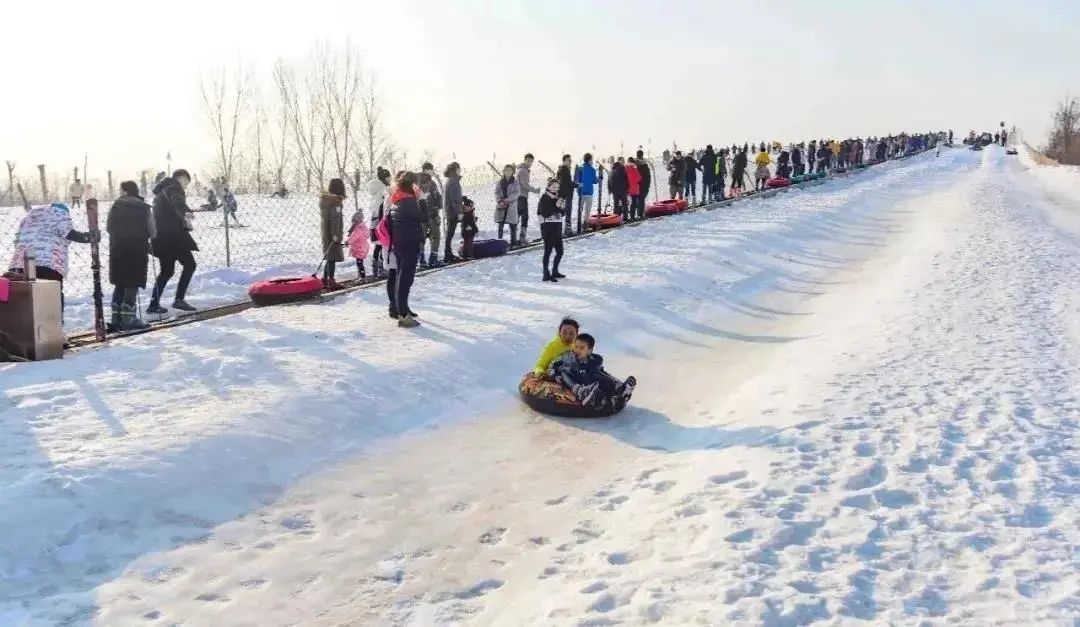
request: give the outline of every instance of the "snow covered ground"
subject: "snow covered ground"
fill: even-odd
[[[382,290],[359,291],[324,304],[258,310],[86,351],[64,362],[0,367],[0,624],[383,625],[847,624],[1076,624],[1080,617],[1079,525],[1080,237],[1074,207],[1046,183],[1040,170],[993,147],[979,154],[961,148],[914,158],[808,189],[572,242],[559,285],[540,283],[538,254],[510,257],[425,276],[414,290],[423,328],[403,333],[386,318]],[[516,400],[516,382],[565,312],[579,317],[615,373],[641,381],[631,408],[611,420],[562,421],[534,414]]]

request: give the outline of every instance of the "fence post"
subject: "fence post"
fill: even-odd
[[[107,173],[108,187],[108,193],[110,199],[115,198],[113,180],[112,171],[108,169]]]
[[[229,210],[223,201],[222,205],[225,230],[226,264],[227,267],[231,267],[231,245],[230,238],[229,215]]]

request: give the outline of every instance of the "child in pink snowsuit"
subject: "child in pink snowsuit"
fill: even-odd
[[[359,280],[366,277],[364,262],[369,253],[370,249],[369,233],[361,211],[357,210],[352,217],[350,228],[347,241],[350,253],[356,260],[358,275]]]

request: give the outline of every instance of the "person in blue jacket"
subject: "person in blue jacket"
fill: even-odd
[[[593,199],[598,178],[597,170],[593,163],[593,156],[589,153],[585,153],[583,157],[583,162],[578,168],[575,177],[575,184],[577,185],[579,196],[579,226],[590,216],[593,204]]]

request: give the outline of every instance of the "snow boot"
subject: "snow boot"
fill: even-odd
[[[548,271],[544,271],[542,281],[545,282],[551,282],[556,283],[557,281]]]
[[[111,313],[110,327],[115,330],[119,330],[121,328],[122,324],[121,304],[113,302],[111,306],[112,315]]]
[[[558,271],[559,270],[554,270],[551,274],[552,278],[557,280],[559,279],[563,279],[568,278],[563,274]]]
[[[194,312],[198,309],[192,306],[182,299],[177,299],[172,304],[173,308],[181,311],[188,312]]]
[[[401,317],[394,306],[390,306],[389,309],[389,317],[392,319],[397,320]]]
[[[405,316],[398,319],[398,324],[399,328],[404,328],[409,329],[418,327],[420,324],[416,319],[411,316]]]
[[[149,328],[149,324],[139,319],[137,311],[135,307],[126,305],[122,305],[119,312],[120,323],[117,329],[123,331],[143,330]]]
[[[159,303],[155,302],[151,302],[147,308],[147,313],[153,315],[163,315],[168,314],[168,309],[161,307]]]

